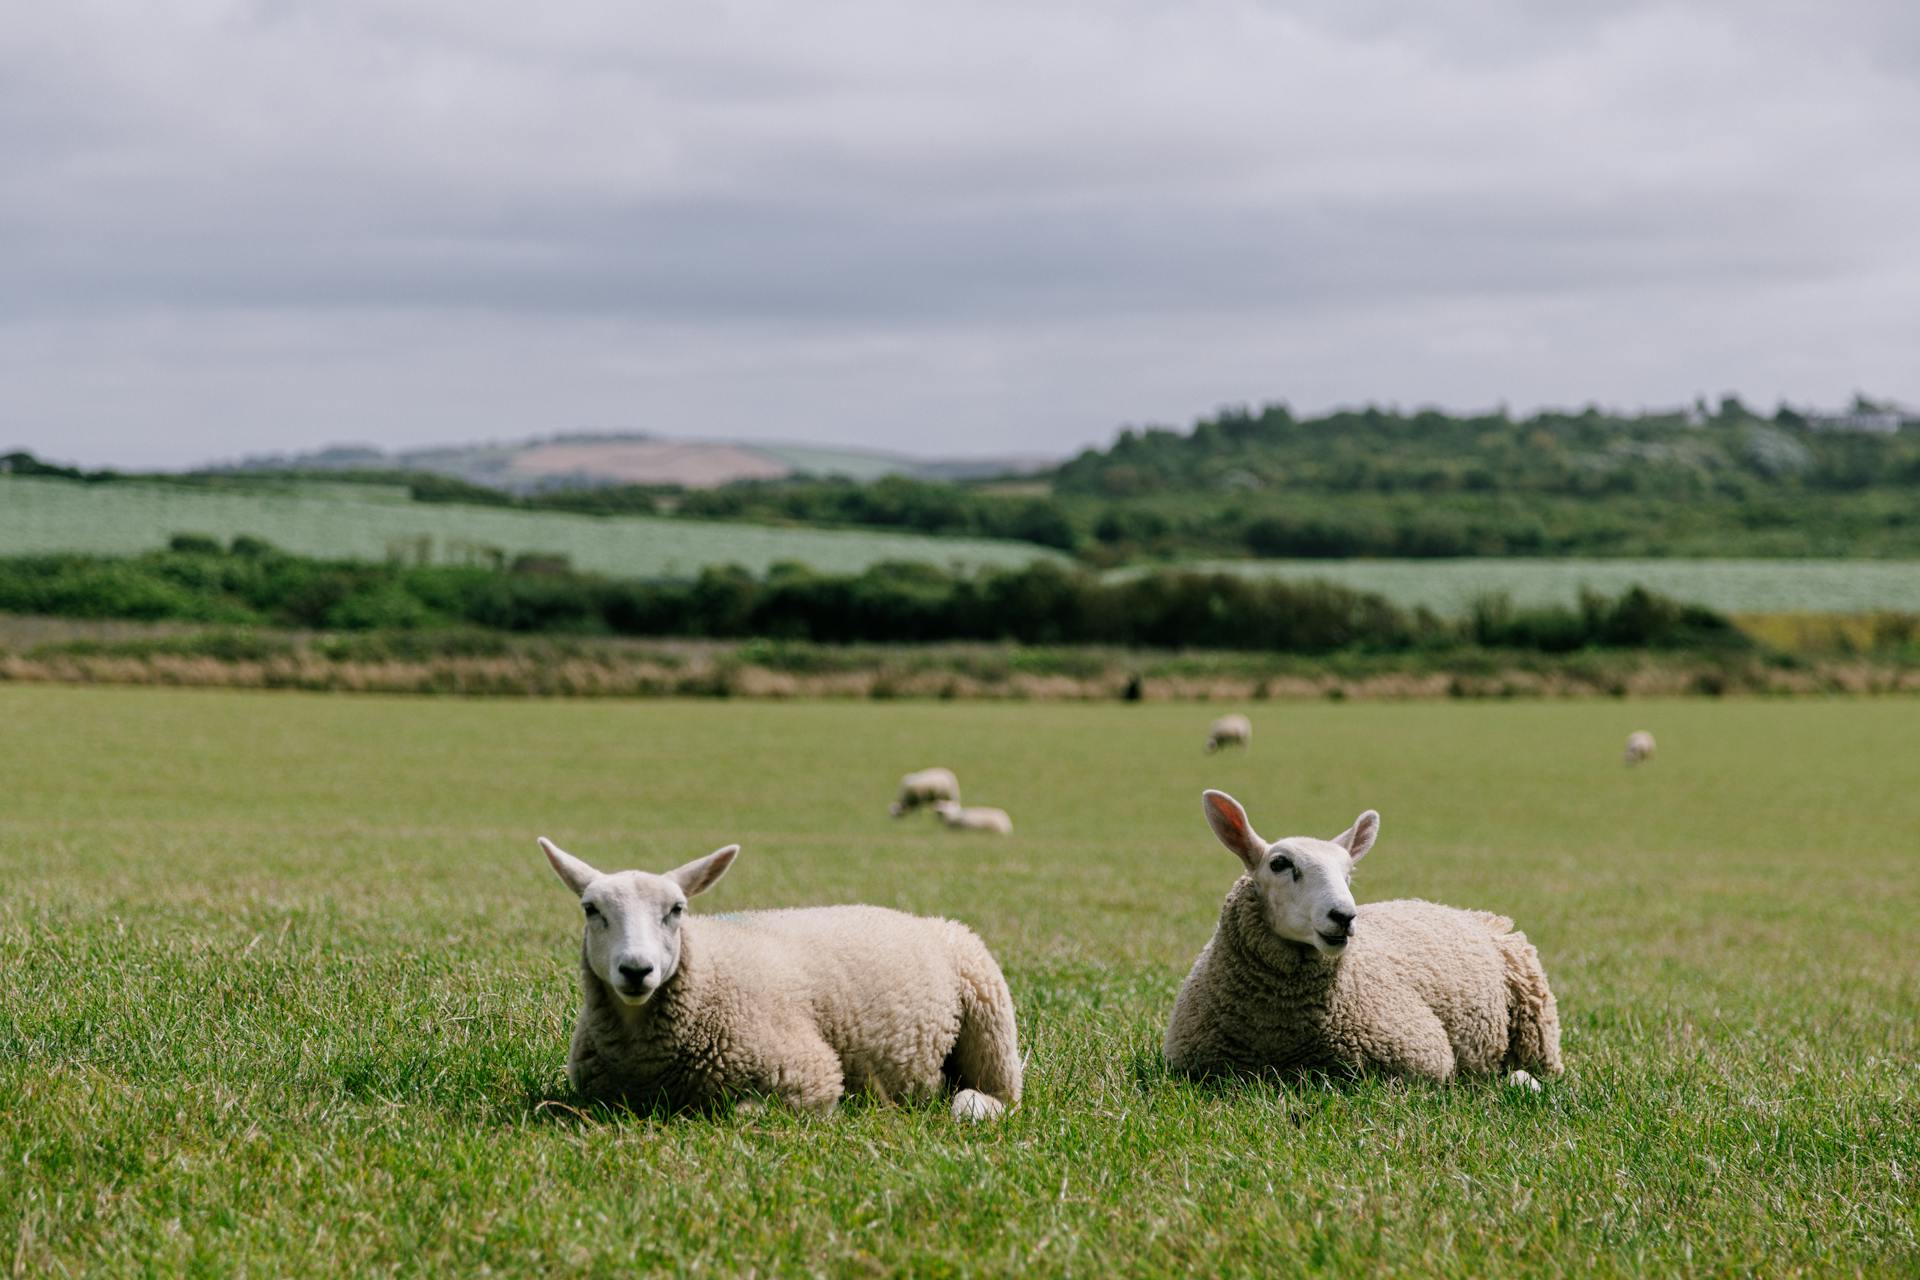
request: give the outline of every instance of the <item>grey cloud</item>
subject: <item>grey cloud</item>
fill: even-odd
[[[1128,3],[716,5],[303,2],[159,6],[76,0],[27,10],[0,31],[0,342],[0,439],[92,460],[167,461],[351,437],[403,443],[605,424],[721,436],[776,435],[930,448],[1073,447],[1137,418],[1186,418],[1221,400],[1671,402],[1705,389],[1832,399],[1859,385],[1910,398],[1920,317],[1900,300],[1920,264],[1920,83],[1904,53],[1920,46],[1920,17],[1896,0],[1806,8],[1772,0],[1556,5],[1517,0]]]

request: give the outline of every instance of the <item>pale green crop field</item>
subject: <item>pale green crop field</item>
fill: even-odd
[[[571,1274],[1262,1275],[1915,1274],[1920,1267],[1920,708],[1910,701],[1302,704],[1262,710],[1252,751],[1209,758],[1198,747],[1212,708],[1161,704],[491,702],[0,686],[0,1256],[15,1274]],[[560,1071],[575,1001],[578,912],[532,843],[543,832],[601,865],[662,868],[735,839],[746,851],[699,911],[862,900],[968,920],[996,951],[1012,983],[1030,1062],[1025,1105],[996,1127],[959,1129],[939,1106],[669,1117],[575,1110]],[[1361,900],[1416,895],[1513,914],[1538,945],[1561,1002],[1569,1073],[1536,1097],[1493,1086],[1291,1080],[1208,1088],[1167,1077],[1156,1046],[1177,987],[1237,867],[1201,825],[1202,786],[1233,790],[1268,835],[1337,832],[1365,805],[1384,812],[1383,836],[1355,881]],[[954,767],[972,800],[1012,811],[1012,839],[972,838],[884,816],[895,776],[932,762]],[[1656,761],[1623,769],[1620,741],[1638,726],[1660,735]]]
[[[901,533],[812,529],[644,517],[600,517],[413,502],[400,490],[370,486],[313,484],[276,492],[241,493],[125,483],[90,485],[25,477],[0,477],[0,555],[64,551],[121,554],[152,550],[177,533],[259,536],[293,552],[322,557],[381,559],[395,552],[413,556],[415,540],[426,538],[432,559],[464,561],[486,547],[514,553],[564,553],[579,569],[623,576],[690,576],[708,564],[740,564],[757,573],[780,560],[798,560],[824,572],[855,572],[883,559],[971,565],[1021,565],[1053,554],[1029,544],[981,539],[934,538]]]
[[[1406,607],[1424,606],[1443,616],[1460,616],[1481,595],[1504,592],[1518,604],[1574,603],[1584,587],[1613,597],[1637,584],[1669,597],[1732,613],[1920,611],[1920,561],[1808,560],[1565,559],[1488,557],[1432,560],[1322,560],[1210,562],[1204,567],[1255,576],[1303,580],[1323,579],[1384,596]]]

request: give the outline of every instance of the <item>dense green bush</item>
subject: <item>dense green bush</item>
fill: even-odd
[[[1066,550],[1076,547],[1080,536],[1064,508],[1050,498],[999,494],[980,489],[895,475],[864,483],[841,479],[744,482],[681,494],[678,509],[683,515],[723,519],[754,519],[895,528],[930,534],[1008,538]]]
[[[1051,562],[969,575],[922,563],[881,563],[855,575],[820,574],[788,562],[758,578],[737,567],[710,567],[691,580],[623,580],[573,572],[560,561],[540,562],[535,573],[477,567],[319,561],[281,553],[254,539],[227,552],[190,538],[165,551],[124,559],[63,555],[0,560],[0,610],[53,615],[237,622],[388,635],[459,627],[474,633],[742,637],[822,643],[1011,640],[1027,644],[1247,650],[1307,654],[1404,652],[1461,645],[1560,653],[1583,648],[1703,648],[1746,643],[1721,616],[1633,589],[1617,599],[1586,595],[1577,608],[1516,609],[1504,600],[1486,600],[1460,625],[1336,585],[1167,569],[1113,580]]]
[[[1711,610],[1666,599],[1635,586],[1614,599],[1592,591],[1582,591],[1577,608],[1552,605],[1517,610],[1505,596],[1488,596],[1476,601],[1465,626],[1469,637],[1481,646],[1563,653],[1585,648],[1699,649],[1748,647],[1748,641],[1727,618]]]
[[[205,583],[195,584],[157,570],[159,557],[119,560],[71,555],[21,557],[0,563],[0,612],[72,617],[235,622],[250,620],[254,615],[244,605]],[[164,559],[183,559],[174,554]]]

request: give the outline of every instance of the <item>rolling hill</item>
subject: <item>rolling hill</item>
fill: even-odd
[[[882,451],[802,444],[679,440],[644,434],[567,434],[518,442],[457,445],[388,452],[371,446],[337,446],[302,454],[257,455],[207,469],[213,471],[423,471],[519,494],[555,489],[626,485],[675,485],[693,489],[712,488],[736,481],[838,476],[862,482],[893,474],[925,479],[958,480],[1035,472],[1052,466],[1054,460],[1035,456],[1002,456],[932,459]]]
[[[905,560],[942,564],[1016,566],[1054,554],[1028,543],[978,538],[933,537],[895,531],[797,528],[703,519],[589,515],[415,502],[401,486],[329,483],[275,484],[246,492],[132,481],[98,484],[19,476],[0,476],[0,555],[52,552],[137,553],[163,545],[175,534],[204,534],[223,541],[246,534],[306,556],[442,563],[483,563],[525,555],[558,555],[582,570],[635,577],[690,576],[709,564],[739,564],[757,573],[780,561],[798,561],[829,572],[856,572],[878,561]]]

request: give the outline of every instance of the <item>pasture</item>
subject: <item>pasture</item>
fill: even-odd
[[[1303,704],[1260,709],[1251,752],[1202,755],[1208,707],[951,703],[485,702],[310,695],[0,687],[0,1259],[17,1274],[236,1273],[1157,1274],[1913,1273],[1920,1264],[1920,758],[1913,701]],[[575,1005],[578,910],[540,859],[539,833],[602,865],[663,868],[737,839],[745,852],[699,911],[859,900],[967,919],[996,951],[1014,989],[1030,1059],[1025,1106],[997,1127],[958,1129],[940,1106],[673,1118],[576,1110],[560,1071]],[[1492,1086],[1309,1081],[1205,1087],[1167,1078],[1157,1048],[1175,988],[1210,930],[1236,865],[1203,828],[1197,795],[1206,784],[1233,791],[1267,835],[1338,832],[1365,805],[1383,811],[1383,835],[1355,881],[1360,900],[1414,895],[1514,914],[1539,947],[1560,999],[1569,1074],[1536,1097]],[[959,772],[969,801],[1011,810],[1013,838],[968,838],[884,814],[899,772],[935,762]],[[1658,761],[1623,769],[1621,740],[1642,725],[1659,733]]]
[[[87,485],[60,480],[0,476],[0,556],[61,551],[125,554],[154,550],[176,533],[204,533],[224,540],[250,534],[305,556],[381,560],[391,554],[459,563],[495,552],[563,554],[580,570],[632,577],[693,576],[705,565],[735,563],[759,573],[775,562],[794,559],[828,572],[856,572],[884,560],[917,560],[940,564],[1019,566],[1054,554],[1031,544],[983,539],[945,538],[879,531],[800,528],[656,517],[605,517],[412,501],[398,486],[319,483],[271,486],[244,492],[125,482]]]

